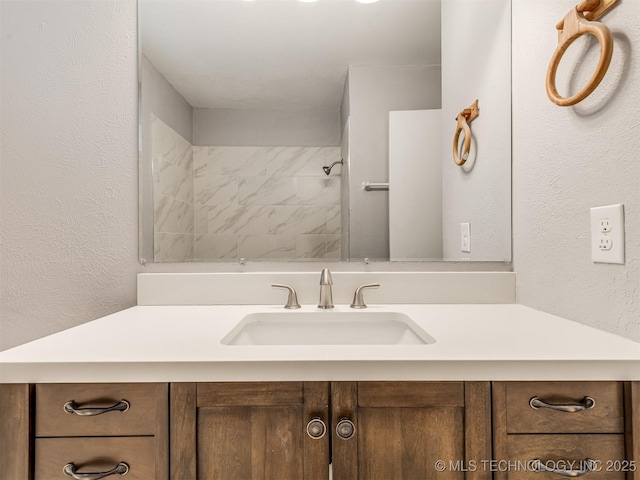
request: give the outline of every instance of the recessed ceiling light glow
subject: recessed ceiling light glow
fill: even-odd
[[[356,0],[358,3],[367,4],[375,3],[379,0]]]

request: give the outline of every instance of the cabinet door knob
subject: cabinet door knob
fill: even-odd
[[[538,396],[531,398],[529,403],[532,409],[536,409],[543,408],[547,408],[558,411],[572,413],[579,412],[584,410],[593,408],[595,405],[595,400],[588,396],[583,398],[583,400],[578,404],[554,404],[548,403],[542,400]]]
[[[114,405],[110,407],[82,408],[74,401],[67,402],[64,406],[64,410],[66,413],[73,414],[81,416],[94,416],[103,414],[112,411],[119,411],[123,412],[127,411],[130,407],[130,403],[126,400],[123,399]]]
[[[316,439],[321,439],[325,435],[327,430],[326,425],[320,418],[316,417],[309,421],[306,428],[307,433],[311,438]]]
[[[554,465],[548,465],[544,463],[539,459],[535,459],[532,463],[534,472],[548,472],[565,477],[580,477],[594,470],[594,461],[590,459],[581,460],[579,469],[570,469],[558,468],[555,466],[561,463],[557,461],[552,462]],[[561,462],[565,465],[571,462]]]
[[[109,471],[105,472],[81,473],[77,473],[77,467],[72,463],[67,464],[63,468],[63,474],[76,480],[97,480],[113,475],[125,475],[129,471],[129,467],[125,462],[120,462],[115,468]]]
[[[346,440],[352,437],[355,433],[355,426],[353,422],[346,418],[342,418],[338,423],[336,427],[336,433],[341,439]]]

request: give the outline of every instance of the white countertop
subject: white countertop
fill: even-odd
[[[368,311],[391,311],[404,313],[437,340],[435,344],[423,345],[245,346],[221,345],[220,340],[248,313],[277,311],[287,313],[281,306],[266,305],[166,306],[137,306],[0,353],[0,383],[245,381],[338,380],[640,380],[640,344],[624,338],[516,304],[406,304],[382,306],[370,305]],[[301,311],[314,311],[322,315],[315,306],[304,305]],[[346,305],[337,305],[335,311],[351,311]]]

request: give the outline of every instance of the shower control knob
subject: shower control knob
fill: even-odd
[[[306,428],[308,436],[315,439],[321,439],[325,434],[327,429],[325,424],[320,418],[316,417],[309,421]]]
[[[341,439],[346,440],[350,438],[354,435],[355,431],[355,426],[353,422],[346,418],[342,418],[338,423],[336,427],[336,433]]]

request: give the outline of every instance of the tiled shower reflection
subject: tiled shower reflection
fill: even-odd
[[[194,196],[193,173],[193,148],[189,142],[155,116],[151,118],[154,206],[154,262],[169,262],[192,261],[194,257]]]
[[[192,151],[192,176],[191,189],[184,187],[183,171],[177,172],[174,190],[181,192],[183,203],[192,205],[192,210],[177,203],[162,207],[163,194],[155,195],[156,261],[234,261],[243,258],[249,260],[340,259],[341,243],[340,170],[335,170],[330,177],[324,174],[322,167],[340,159],[340,147],[263,147],[193,146]],[[174,150],[177,157],[182,154],[182,142],[158,139],[163,148],[158,151]],[[154,164],[154,188],[162,192],[167,180],[158,175],[157,184]],[[181,218],[192,214],[192,223],[165,220],[169,218]],[[184,245],[182,236],[192,236],[191,250]],[[180,242],[171,236],[180,236]],[[183,209],[173,212],[174,207]],[[154,127],[154,147],[156,142]]]

